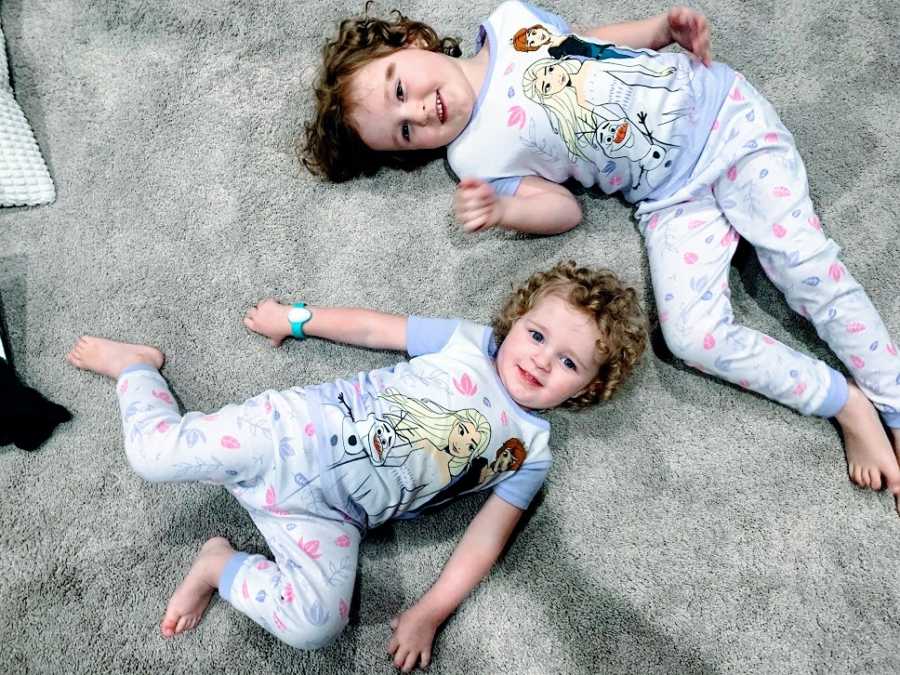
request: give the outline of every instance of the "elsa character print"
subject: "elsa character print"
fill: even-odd
[[[571,162],[579,158],[590,162],[594,160],[583,151],[586,146],[599,149],[610,159],[624,159],[637,166],[635,189],[639,187],[646,174],[661,166],[668,166],[666,158],[669,149],[675,146],[657,141],[647,124],[646,113],[639,113],[637,121],[631,120],[619,103],[597,102],[588,99],[592,90],[605,85],[593,78],[610,78],[629,87],[648,87],[674,91],[665,84],[654,86],[638,83],[638,78],[669,78],[676,70],[670,67],[655,71],[644,65],[616,64],[614,69],[595,62],[567,58],[562,60],[552,59],[538,59],[523,72],[523,93],[544,109],[554,132],[559,135],[566,145]],[[668,117],[666,124],[677,119],[677,114]]]

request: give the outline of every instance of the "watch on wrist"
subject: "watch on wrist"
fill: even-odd
[[[289,311],[287,316],[291,326],[291,331],[294,338],[303,340],[306,336],[303,330],[303,325],[312,318],[312,312],[306,307],[305,303],[300,302],[294,304]]]

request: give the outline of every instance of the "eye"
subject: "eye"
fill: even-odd
[[[547,71],[552,73],[554,69],[554,66],[549,66]]]
[[[530,330],[529,332],[533,340],[538,343],[543,343],[544,339],[543,335],[540,331],[536,330]]]
[[[401,81],[397,81],[396,91],[396,95],[398,99],[398,100],[403,101],[404,99],[404,91],[403,86]]]
[[[461,425],[459,425],[458,430],[458,432],[460,436],[464,436],[465,434],[465,428]]]
[[[574,361],[571,358],[565,357],[562,360],[564,367],[573,371],[577,371],[577,367]]]
[[[401,127],[401,134],[403,139],[408,142],[410,141],[410,127],[408,123],[404,122]]]

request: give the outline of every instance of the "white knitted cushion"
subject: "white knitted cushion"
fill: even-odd
[[[21,109],[14,98],[8,77],[5,41],[0,27],[0,206],[35,205],[49,203],[55,199],[55,189],[30,126]]]

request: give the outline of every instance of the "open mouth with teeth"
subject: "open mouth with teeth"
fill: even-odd
[[[446,107],[439,91],[436,91],[436,109],[437,117],[442,125],[446,121],[447,117],[447,112]]]
[[[528,372],[519,366],[516,366],[520,377],[525,383],[532,387],[540,387],[542,386],[541,382]]]

